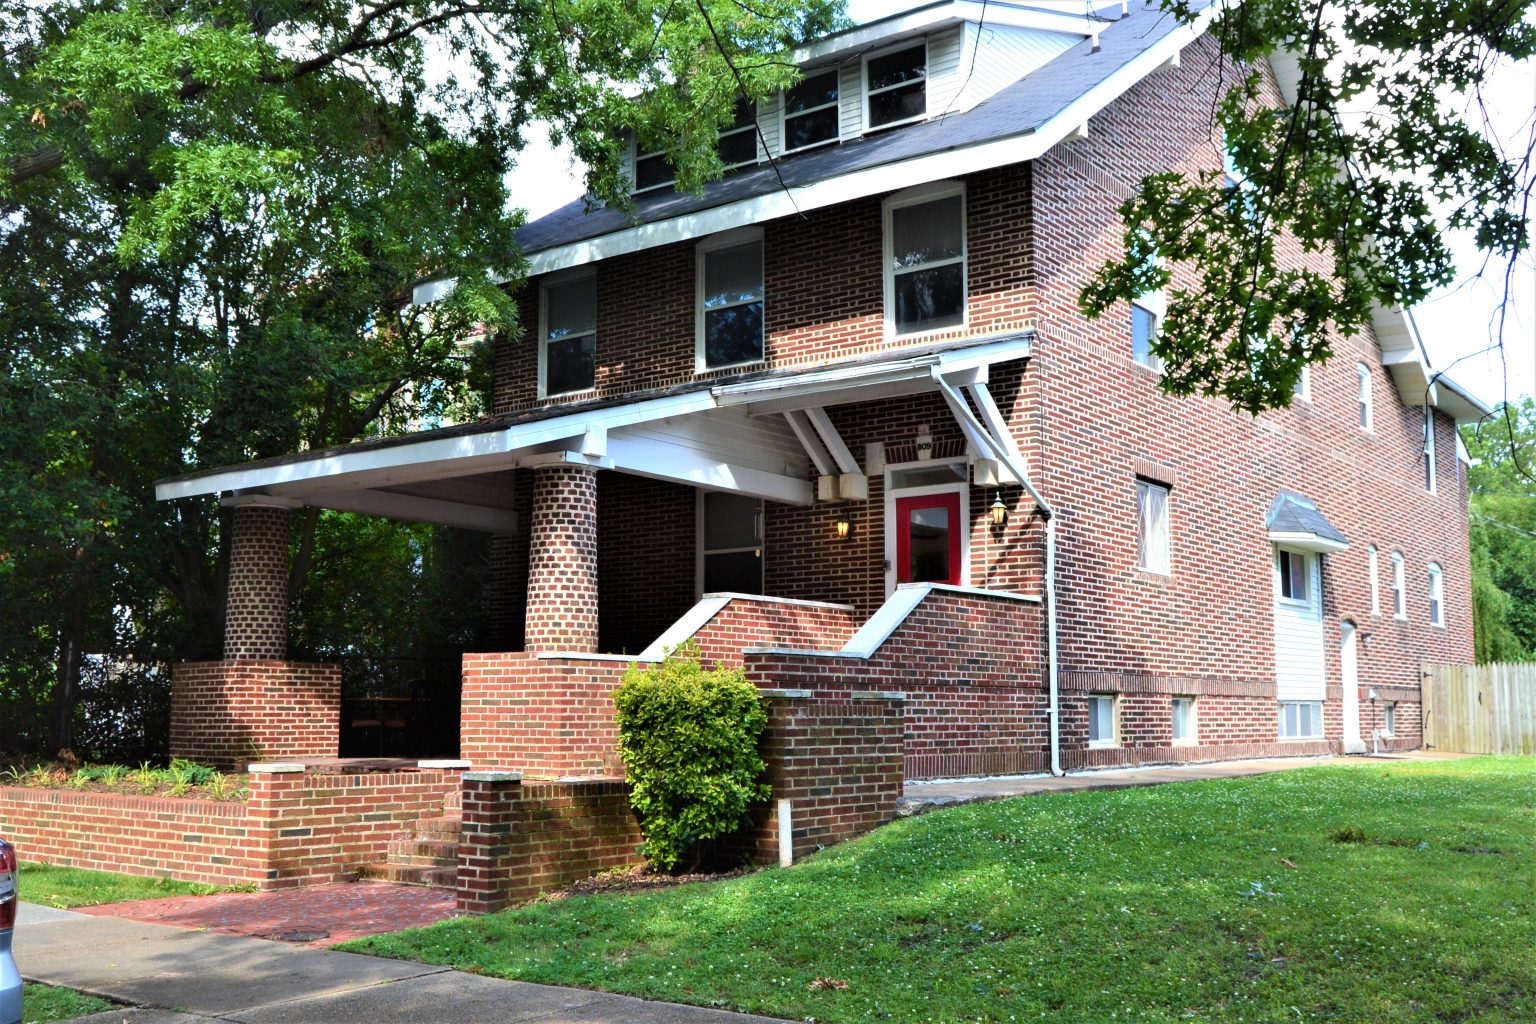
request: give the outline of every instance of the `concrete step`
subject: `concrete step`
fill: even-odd
[[[391,863],[376,863],[361,866],[358,872],[360,878],[437,888],[454,889],[457,884],[457,868],[436,866],[404,866]]]

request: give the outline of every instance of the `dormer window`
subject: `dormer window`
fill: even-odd
[[[674,169],[662,150],[640,153],[637,149],[634,165],[634,192],[639,193],[670,184],[674,179]]]
[[[839,76],[836,68],[809,74],[797,85],[784,94],[784,115],[782,135],[783,151],[787,153],[837,140],[839,136]]]
[[[927,49],[926,40],[865,58],[866,104],[866,127],[871,130],[917,120],[926,115]]]
[[[733,124],[721,130],[717,151],[724,166],[728,169],[748,163],[756,162],[758,158],[755,104],[744,98],[739,98],[736,104]]]

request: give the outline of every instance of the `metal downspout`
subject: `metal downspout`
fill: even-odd
[[[931,373],[952,412],[970,426],[975,435],[994,457],[1011,471],[1035,503],[1046,524],[1045,591],[1049,737],[1051,774],[1058,777],[1065,774],[1060,761],[1059,695],[1059,671],[1056,610],[1057,598],[1055,565],[1056,547],[1056,513],[1035,487],[1026,472],[997,442],[976,416],[965,399],[949,381],[945,380],[937,367]]]

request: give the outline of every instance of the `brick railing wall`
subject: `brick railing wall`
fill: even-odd
[[[736,595],[693,636],[700,646],[701,661],[707,666],[721,661],[733,665],[742,665],[744,650],[755,647],[776,646],[832,651],[841,648],[855,632],[858,624],[852,607],[811,602],[762,600]]]
[[[530,778],[554,778],[571,775],[621,776],[612,696],[630,662],[623,660],[566,657],[520,653],[466,653],[463,657],[460,755],[478,768],[506,768],[520,771]]]
[[[454,770],[348,775],[253,772],[250,801],[216,801],[0,786],[0,832],[15,844],[25,859],[60,865],[215,884],[252,884],[269,889],[350,879],[361,865],[382,858],[386,845],[419,818],[442,811],[444,800],[457,790],[460,778]]]
[[[170,754],[231,771],[251,761],[338,756],[341,674],[339,665],[250,659],[174,664],[172,671]]]

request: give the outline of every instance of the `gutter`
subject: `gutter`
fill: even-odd
[[[1060,748],[1059,663],[1057,630],[1056,539],[1057,514],[1036,488],[1022,465],[996,441],[987,428],[976,416],[964,396],[934,368],[932,376],[953,412],[970,426],[977,438],[992,456],[1008,468],[1020,482],[1046,522],[1046,549],[1044,577],[1048,682],[1048,713],[1051,775],[1060,777],[1065,774],[1061,765]]]

